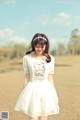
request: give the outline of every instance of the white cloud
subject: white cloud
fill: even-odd
[[[80,27],[80,16],[73,16],[73,21],[72,19],[73,25],[73,26]]]
[[[70,26],[72,23],[69,21],[65,21],[62,23],[66,26]]]
[[[43,16],[39,16],[37,19],[37,22],[41,25],[46,26],[48,24],[50,17],[51,16],[45,15],[41,15]]]
[[[75,16],[75,20],[79,20],[80,22],[80,16]]]
[[[66,27],[64,26],[68,27],[75,26],[75,27],[79,25],[80,27],[80,16],[74,16],[65,12],[60,12],[62,13],[58,13],[58,14],[54,16],[46,15],[39,16],[37,19],[38,24],[43,26],[52,25],[60,25]]]
[[[71,25],[70,18],[72,17],[68,14],[63,12],[61,13],[60,13],[56,16],[54,17],[52,23],[55,24],[59,24],[57,25],[61,24],[59,25],[70,26]]]
[[[0,38],[8,38],[8,37],[12,36],[13,32],[13,30],[9,28],[7,28],[3,30],[0,30]]]
[[[0,3],[11,4],[16,4],[16,0],[0,0]]]
[[[60,12],[62,13],[59,13],[55,16],[45,15],[39,16],[37,19],[38,24],[44,26],[52,24],[62,25],[66,26],[70,26],[72,24],[71,21],[70,21],[72,16],[69,14],[65,12]]]
[[[26,38],[25,37],[13,36],[9,38],[9,41],[12,41],[17,43],[21,43],[26,42]]]
[[[67,19],[70,18],[70,15],[64,12],[60,13],[57,15],[63,18],[63,19]]]
[[[20,36],[22,37],[15,35],[14,34],[15,31],[13,29],[7,28],[3,30],[0,30],[0,39],[4,41],[5,43],[5,41],[8,42],[13,41],[11,42],[20,43],[24,43],[29,40],[26,39],[26,37],[24,37]]]

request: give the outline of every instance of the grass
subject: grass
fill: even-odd
[[[56,65],[55,67],[54,82],[57,93],[59,98],[60,114],[56,115],[51,115],[49,116],[49,120],[79,120],[80,118],[80,56],[55,56],[56,63],[54,64]],[[14,112],[13,109],[16,102],[18,96],[23,87],[24,77],[24,75],[22,71],[22,59],[15,59],[10,61],[8,60],[1,63],[0,64],[0,69],[8,70],[8,68],[13,68],[8,71],[5,71],[5,74],[1,73],[0,76],[0,111],[8,110],[10,113],[10,120],[28,120],[28,116],[20,112]]]

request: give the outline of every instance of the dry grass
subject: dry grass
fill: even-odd
[[[59,98],[60,114],[56,115],[53,115],[49,116],[49,120],[79,120],[80,118],[80,56],[56,56],[56,64],[54,78],[54,82],[57,93]],[[3,72],[0,73],[0,111],[9,111],[10,113],[10,120],[28,120],[28,116],[20,112],[17,112],[13,110],[17,99],[19,94],[21,91],[23,87],[24,78],[24,74],[22,70],[21,60],[16,62],[18,63],[17,65],[15,60],[13,61],[8,61],[4,63],[6,64],[0,64],[0,70],[3,69]],[[13,68],[8,71],[4,71],[10,68]]]

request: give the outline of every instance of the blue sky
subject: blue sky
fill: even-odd
[[[55,47],[56,43],[60,42],[66,44],[67,44],[70,34],[73,29],[78,28],[79,30],[80,24],[80,0],[0,0],[0,46],[2,46],[6,44],[8,44],[8,42],[13,41],[15,42],[28,44],[32,41],[31,40],[35,33],[39,33],[37,32],[43,33],[47,35],[50,41],[51,47]]]

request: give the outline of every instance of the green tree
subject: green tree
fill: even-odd
[[[70,37],[70,40],[68,44],[68,49],[71,55],[72,54],[80,54],[80,33],[79,29],[75,28],[77,29],[72,30]]]
[[[58,43],[58,51],[57,51],[59,55],[60,55],[64,54],[65,48],[63,44],[62,43]]]
[[[12,45],[11,49],[12,47],[12,50],[10,54],[10,58],[16,58],[17,56],[17,58],[21,57],[25,54],[26,50],[26,48],[25,44],[14,43],[16,44]]]

